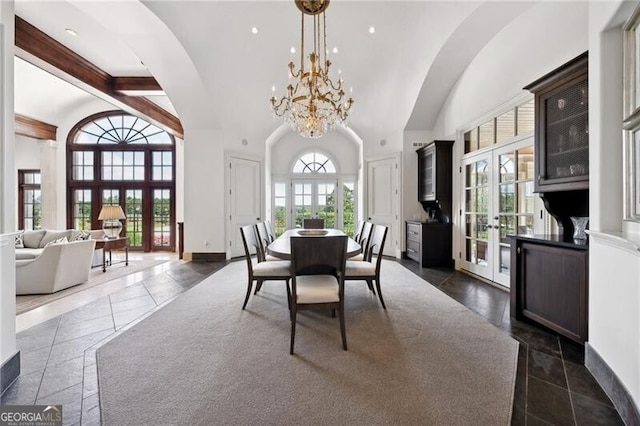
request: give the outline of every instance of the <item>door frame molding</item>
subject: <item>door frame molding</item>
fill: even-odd
[[[231,175],[229,166],[232,158],[236,158],[244,160],[255,161],[260,164],[260,192],[259,197],[260,213],[261,217],[265,216],[266,209],[264,200],[265,196],[265,189],[264,185],[265,181],[265,161],[263,157],[256,155],[230,150],[224,150],[224,165],[225,169],[224,178],[224,194],[225,230],[225,254],[227,260],[231,259],[231,252],[233,233],[231,226],[231,220],[226,219],[230,217],[231,205],[231,196],[236,194],[230,194],[231,186]]]

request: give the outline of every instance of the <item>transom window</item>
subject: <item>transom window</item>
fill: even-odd
[[[126,218],[121,236],[128,236],[131,249],[148,251],[155,250],[173,250],[175,245],[175,145],[173,136],[143,119],[118,111],[95,114],[83,120],[74,127],[68,136],[68,188],[68,226],[77,229],[100,229],[102,225],[98,218],[102,205],[120,205],[124,210]]]
[[[333,163],[329,158],[322,154],[317,152],[312,152],[302,156],[298,159],[293,168],[293,173],[336,173],[336,169]]]
[[[480,125],[470,130],[464,134],[465,144],[465,154],[471,152],[497,144],[500,144],[513,138],[533,131],[534,127],[534,100],[530,100],[508,111],[497,117],[495,117]]]

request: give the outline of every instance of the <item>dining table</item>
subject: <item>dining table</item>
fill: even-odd
[[[321,238],[331,236],[347,235],[343,231],[336,229],[288,229],[271,243],[267,247],[268,254],[286,260],[290,260],[291,252],[290,238],[302,237],[303,236],[311,236],[315,238]],[[361,252],[361,247],[356,241],[349,237],[347,241],[347,258],[354,256]]]

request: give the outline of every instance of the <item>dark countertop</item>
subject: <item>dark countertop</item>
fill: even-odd
[[[562,235],[552,234],[536,234],[532,235],[508,235],[507,237],[518,240],[542,243],[553,246],[564,247],[581,250],[588,250],[588,239],[582,240],[575,240],[571,238],[567,238]]]

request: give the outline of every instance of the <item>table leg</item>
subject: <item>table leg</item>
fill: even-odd
[[[103,272],[106,272],[106,249],[103,248]]]
[[[126,246],[125,249],[125,266],[128,266],[128,246]]]

